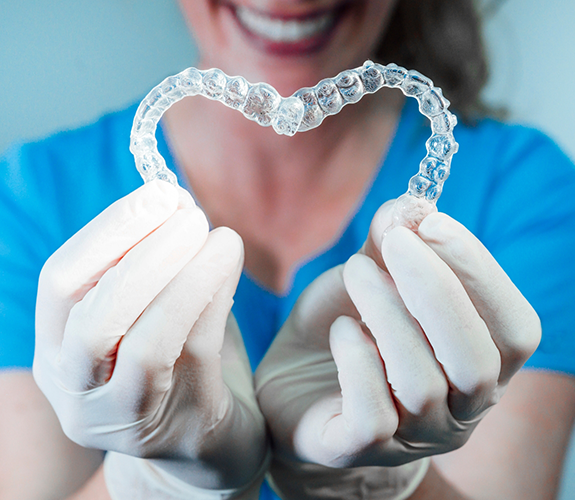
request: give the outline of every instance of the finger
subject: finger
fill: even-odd
[[[167,284],[171,281],[202,247],[207,237],[208,227],[204,214],[199,208],[179,210],[162,225],[133,248],[113,267],[108,270],[94,287],[71,310],[66,325],[60,353],[60,368],[65,371],[69,390],[85,390],[102,384],[109,378],[115,357],[118,342],[145,309]]]
[[[330,351],[329,334],[332,323],[341,315],[360,318],[345,289],[342,277],[343,264],[330,269],[314,280],[299,297],[292,311],[256,371],[255,378],[256,392],[262,412],[266,415],[269,425],[273,430],[274,438],[282,448],[292,450],[294,446],[293,437],[296,427],[309,407],[326,394],[334,394],[335,403],[341,413],[339,385],[336,377],[337,371]],[[313,434],[315,443],[322,427],[333,414],[327,409],[314,414],[324,419],[317,426],[313,424],[318,433]]]
[[[176,186],[176,188],[178,199],[178,209],[193,208],[197,206],[194,200],[189,191],[188,191],[180,186]],[[156,181],[151,181],[154,182]]]
[[[330,331],[330,347],[338,372],[338,378],[341,389],[341,395],[337,394],[319,401],[306,412],[296,430],[294,441],[296,452],[305,459],[331,467],[348,467],[354,465],[358,455],[369,447],[391,439],[397,429],[398,417],[386,379],[385,370],[377,349],[373,342],[355,319],[342,315],[333,324]]]
[[[119,346],[116,365],[110,383],[126,391],[126,381],[146,381],[143,385],[133,388],[129,397],[145,401],[145,406],[140,406],[138,410],[145,413],[148,407],[155,407],[163,395],[171,387],[174,368],[179,377],[185,379],[183,385],[191,398],[205,408],[210,410],[222,400],[223,387],[219,354],[221,350],[226,323],[241,270],[243,251],[241,240],[237,234],[228,228],[219,228],[210,233],[204,245],[198,253],[155,298],[126,335]],[[143,389],[146,393],[146,398],[140,396]]]
[[[388,233],[382,245],[384,259],[401,297],[412,316],[418,321],[426,335],[450,383],[451,389],[449,400],[451,410],[456,419],[467,420],[487,406],[495,388],[500,371],[500,355],[483,320],[478,313],[458,278],[445,263],[414,233],[403,227],[397,227]]]
[[[333,323],[330,333],[330,346],[338,371],[338,378],[342,393],[342,416],[347,428],[351,430],[353,437],[361,441],[373,443],[391,438],[397,428],[398,418],[387,381],[384,365],[377,349],[370,337],[362,329],[358,322],[353,318],[342,316]],[[336,431],[337,426],[326,428],[327,432]]]
[[[501,353],[502,365],[499,383],[505,385],[514,373],[520,368],[535,350],[540,340],[541,334],[540,322],[537,314],[489,252],[474,235],[462,225],[445,214],[438,213],[429,216],[420,226],[419,235],[450,267],[460,280],[478,312],[485,322],[497,347]]]
[[[221,227],[212,231],[206,245],[190,265],[190,272],[194,274],[195,278],[192,289],[188,290],[189,300],[202,301],[207,295],[211,294],[185,343],[184,348],[186,354],[197,363],[202,363],[205,359],[218,358],[223,347],[224,333],[228,317],[232,307],[233,299],[242,270],[244,256],[242,240],[237,233],[226,227]],[[212,283],[218,285],[216,289]]]
[[[233,315],[229,313],[225,332],[224,341],[221,353],[223,379],[226,385],[234,396],[240,400],[246,407],[251,408],[254,415],[259,415],[260,412],[255,395],[254,386],[254,379],[250,363],[239,327]]]
[[[371,258],[381,269],[386,270],[385,264],[382,257],[381,251],[381,247],[384,237],[384,233],[392,225],[392,211],[395,201],[396,200],[389,200],[380,207],[374,216],[370,225],[368,236],[364,245],[360,251],[360,253],[364,254]]]
[[[327,271],[314,280],[304,291],[298,299],[289,320],[292,324],[291,328],[296,338],[278,338],[281,344],[282,340],[302,345],[305,350],[312,348],[326,351],[330,348],[328,338],[331,325],[341,314],[359,318],[358,314],[345,289],[342,276],[343,266],[338,266]],[[279,353],[280,359],[283,355],[280,347]]]
[[[375,339],[381,356],[385,364],[387,379],[392,389],[395,399],[399,402],[400,418],[403,424],[409,426],[424,419],[428,419],[431,413],[443,415],[447,409],[448,386],[444,375],[420,326],[407,309],[390,275],[379,269],[373,260],[361,255],[355,255],[350,258],[344,268],[344,280],[346,288],[362,319]]]
[[[127,251],[162,224],[176,211],[182,197],[173,186],[165,182],[155,181],[146,184],[110,206],[72,237],[56,252],[47,260],[40,277],[37,310],[37,333],[40,341],[46,340],[59,348],[69,311],[98,281],[104,273],[118,262]]]

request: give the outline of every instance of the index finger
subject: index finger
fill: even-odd
[[[177,210],[180,205],[193,203],[168,182],[153,181],[115,202],[73,236],[48,259],[41,272],[39,283],[36,315],[38,340],[42,341],[43,337],[42,333],[48,328],[61,338],[70,309],[77,302],[95,285],[105,272],[117,263],[127,251],[161,225]]]
[[[539,318],[531,306],[483,244],[468,230],[461,224],[445,214],[438,213],[428,216],[419,226],[419,236],[452,270],[461,282],[479,314],[485,322],[500,353],[502,362],[499,384],[505,385],[513,375],[525,362],[535,350],[540,340],[541,330]]]

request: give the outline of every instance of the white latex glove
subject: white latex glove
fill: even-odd
[[[115,473],[107,479],[111,495],[118,491],[116,498],[165,498],[149,495],[158,474],[169,482],[174,479],[174,498],[182,484],[210,490],[226,490],[224,496],[215,491],[214,498],[233,498],[235,490],[243,492],[263,476],[262,465],[266,451],[265,425],[254,396],[251,372],[240,333],[230,311],[243,260],[243,246],[238,235],[225,227],[209,232],[207,220],[187,192],[160,181],[149,183],[112,205],[64,244],[46,263],[40,276],[36,321],[35,380],[54,408],[67,435],[81,445],[148,459],[145,467],[153,472],[149,477],[137,477],[142,469],[137,459],[125,458],[119,461],[126,470],[107,467]]]
[[[375,217],[365,249],[346,263],[323,274],[306,289],[256,372],[256,393],[271,431],[275,458],[271,471],[277,489],[287,498],[353,498],[363,490],[372,493],[357,498],[405,498],[423,476],[419,467],[409,464],[434,454],[446,453],[463,445],[478,422],[502,395],[511,377],[534,351],[540,339],[540,319],[483,245],[465,228],[445,214],[432,213],[421,224],[418,235],[403,227],[392,229],[382,242],[384,230],[390,225],[390,204],[384,205]],[[340,472],[325,468],[361,468]],[[371,468],[366,466],[380,467],[380,475]]]

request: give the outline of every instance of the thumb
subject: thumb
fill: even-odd
[[[420,223],[431,213],[437,212],[437,208],[435,204],[428,202],[424,199],[415,197],[408,194],[404,194],[395,200],[389,200],[380,207],[374,216],[370,228],[367,239],[359,253],[364,254],[371,258],[383,270],[388,271],[382,256],[382,246],[383,240],[387,233],[397,226],[404,226],[411,230],[417,234]]]
[[[382,270],[387,270],[382,255],[382,244],[386,230],[392,226],[393,221],[393,217],[392,217],[395,200],[389,200],[380,207],[374,216],[372,220],[367,238],[359,253],[363,254],[371,258]]]

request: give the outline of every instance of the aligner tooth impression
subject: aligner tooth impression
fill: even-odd
[[[218,101],[231,108],[242,112],[246,117],[262,126],[271,126],[277,134],[290,136],[318,127],[326,116],[337,114],[345,105],[358,102],[364,95],[373,93],[383,87],[398,88],[407,96],[417,98],[420,112],[431,121],[432,134],[426,143],[427,154],[420,164],[419,172],[410,179],[407,192],[396,200],[392,213],[393,222],[386,232],[396,225],[401,225],[416,231],[425,216],[436,210],[436,203],[442,191],[444,182],[449,176],[452,156],[458,151],[458,145],[452,133],[458,119],[448,109],[450,103],[430,79],[413,70],[408,70],[392,63],[385,66],[368,60],[361,67],[344,71],[334,78],[324,79],[312,88],[301,88],[290,97],[284,98],[270,85],[263,83],[252,84],[240,76],[230,77],[216,67],[203,71],[192,67],[166,79],[151,90],[141,103],[135,115],[130,141],[130,150],[134,156],[137,169],[146,183],[157,178],[177,185],[176,175],[167,168],[165,161],[158,151],[155,133],[159,121],[164,113],[171,105],[187,96],[200,95]]]

